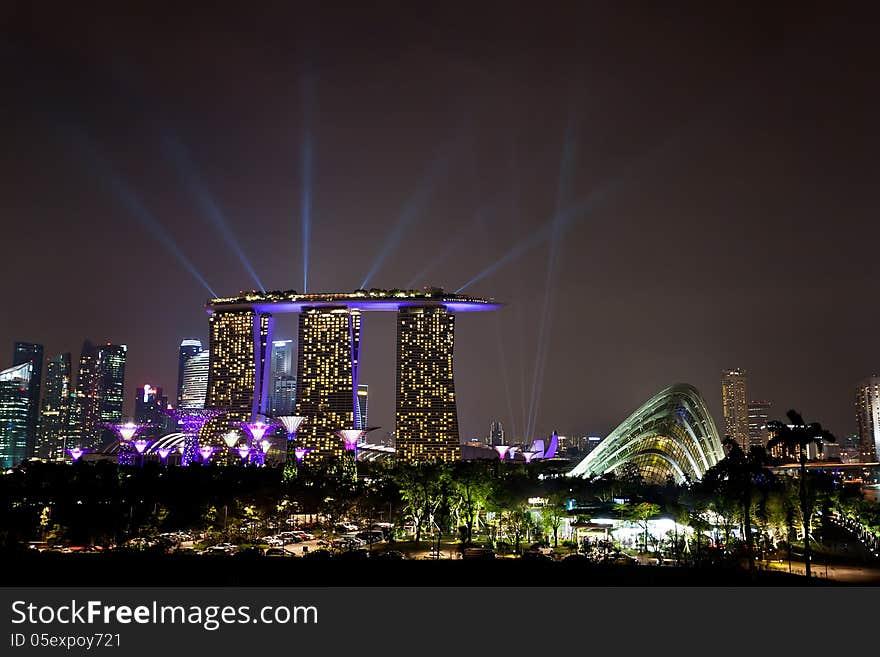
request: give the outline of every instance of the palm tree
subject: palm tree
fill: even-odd
[[[768,481],[771,475],[765,468],[769,463],[767,452],[762,446],[752,446],[747,454],[738,442],[727,435],[722,443],[726,450],[726,457],[710,470],[704,479],[708,482],[717,481],[716,488],[720,494],[728,494],[738,502],[742,511],[744,539],[750,571],[754,571],[755,566],[752,530],[752,503],[755,490],[763,483]]]
[[[800,414],[794,410],[789,410],[786,415],[789,422],[769,421],[766,426],[772,437],[768,442],[767,449],[771,450],[777,446],[781,448],[784,454],[797,457],[799,464],[799,498],[801,509],[804,543],[805,574],[809,578],[811,574],[809,541],[811,524],[812,502],[808,490],[806,479],[807,450],[811,444],[815,445],[819,453],[822,453],[823,444],[836,442],[836,438],[819,423],[806,424]]]

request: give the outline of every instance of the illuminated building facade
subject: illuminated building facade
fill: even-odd
[[[270,408],[270,415],[277,416],[293,415],[295,411],[296,389],[296,378],[293,373],[293,340],[277,340],[272,342],[272,374]]]
[[[127,345],[113,345],[108,343],[97,348],[98,354],[98,367],[101,380],[102,394],[99,416],[101,423],[115,423],[121,421],[124,399],[125,381],[125,370],[127,354]]]
[[[858,434],[862,462],[876,462],[880,453],[880,377],[872,376],[860,383],[857,387],[855,400]]]
[[[297,366],[296,414],[306,418],[298,433],[298,444],[309,451],[305,460],[321,460],[332,456],[341,457],[344,451],[343,442],[334,432],[354,427],[357,391],[360,343],[361,312],[344,307],[303,308],[299,318],[299,344]]]
[[[398,312],[398,395],[398,426],[395,432],[399,458],[418,460],[456,460],[460,451],[452,366],[454,314],[495,310],[502,306],[492,300],[457,294],[448,294],[438,287],[424,290],[357,290],[353,292],[301,294],[295,291],[243,292],[238,296],[211,299],[205,308],[211,315],[211,359],[207,407],[235,411],[243,408],[247,399],[254,398],[253,413],[279,415],[305,416],[297,441],[308,461],[343,455],[343,442],[336,434],[339,430],[366,429],[368,390],[358,386],[361,316],[364,311]],[[272,344],[270,313],[300,313],[294,413],[282,413],[282,407],[265,403],[272,400],[271,372],[272,350],[267,353],[266,344]],[[222,355],[213,353],[222,347]]]
[[[134,422],[141,427],[141,435],[150,437],[163,434],[177,428],[172,425],[166,412],[168,405],[168,400],[161,387],[154,387],[149,384],[145,384],[135,389]]]
[[[33,363],[28,361],[0,372],[0,468],[6,469],[16,465],[29,456],[28,436],[31,404],[30,381],[33,374]]]
[[[97,347],[87,339],[82,346],[78,368],[76,391],[71,401],[71,410],[67,443],[67,449],[73,447],[87,449],[94,449],[100,442],[101,431],[100,424],[100,409],[103,397],[102,377],[100,373]]]
[[[122,418],[122,413],[127,346],[108,344],[96,346],[86,339],[81,352],[75,396],[71,400],[70,418],[68,425],[67,448],[76,447],[93,450],[101,445],[105,438],[113,434],[101,425],[119,422]]]
[[[770,419],[769,415],[771,407],[771,403],[767,401],[752,401],[748,405],[749,446],[757,446],[766,447],[769,439],[769,432],[765,426]]]
[[[184,388],[184,379],[185,369],[187,364],[191,358],[203,352],[203,348],[200,340],[192,338],[187,338],[182,340],[179,348],[178,359],[177,401],[177,405],[180,406],[183,400]]]
[[[26,342],[15,342],[14,347],[13,365],[20,365],[31,362],[32,367],[28,390],[29,408],[28,412],[26,457],[34,456],[36,446],[39,421],[44,345]]]
[[[210,350],[205,350],[188,359],[184,368],[181,392],[178,408],[189,409],[200,409],[205,407],[208,385]]]
[[[255,312],[252,308],[238,311],[214,312],[209,319],[210,340],[209,347],[210,352],[206,408],[224,410],[253,418],[258,414],[265,414],[268,408],[270,381],[270,362],[267,346],[271,344],[271,335],[274,323],[271,314]]]
[[[366,384],[358,384],[357,389],[357,405],[356,409],[357,413],[355,424],[355,428],[363,431],[369,429],[368,420],[368,406],[369,386]]]
[[[398,459],[405,462],[428,461],[454,461],[459,459],[461,453],[453,373],[453,359],[455,315],[442,306],[401,307],[398,312],[397,333],[396,402],[396,451]]]
[[[723,458],[724,454],[717,430],[704,400],[696,389],[688,384],[676,384],[661,391],[646,402],[599,443],[568,475],[588,478],[617,470],[627,463],[635,464],[647,482],[663,484],[669,476],[678,483],[701,479],[707,470]]]
[[[500,420],[495,420],[490,425],[488,440],[488,445],[490,446],[505,445],[504,429]]]
[[[295,376],[289,375],[273,376],[270,410],[270,414],[275,417],[293,415],[295,411],[296,394],[297,380]]]
[[[722,404],[724,423],[724,435],[732,437],[741,447],[744,451],[748,452],[750,445],[748,410],[746,391],[746,375],[743,369],[731,369],[723,372],[722,379]]]
[[[45,389],[42,405],[36,454],[40,457],[54,460],[63,458],[66,454],[65,440],[70,419],[71,385],[71,353],[63,353],[48,359],[46,368]]]

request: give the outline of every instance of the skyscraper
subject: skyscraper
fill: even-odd
[[[335,435],[336,430],[354,428],[359,360],[361,313],[357,310],[340,307],[307,307],[302,309],[299,319],[299,344],[297,366],[296,414],[307,417],[297,435],[304,447],[312,450],[305,458],[318,461],[333,456],[342,456],[344,450],[342,440]]]
[[[67,442],[68,447],[93,448],[99,437],[100,408],[103,397],[102,378],[99,372],[97,347],[87,339],[83,344],[79,361],[75,395],[71,400],[71,409]]]
[[[168,401],[161,388],[152,387],[149,383],[135,389],[135,406],[134,419],[135,423],[149,426],[149,436],[164,433],[169,417],[164,412],[167,406]]]
[[[21,365],[29,362],[33,365],[29,381],[28,400],[29,408],[28,412],[26,448],[26,457],[34,456],[35,451],[39,421],[40,404],[44,349],[42,345],[28,342],[16,342],[14,348],[13,365]]]
[[[272,376],[292,375],[293,353],[293,340],[278,340],[272,342]]]
[[[856,392],[856,411],[859,442],[861,451],[861,458],[863,462],[876,462],[880,453],[880,377],[874,375],[858,384]]]
[[[206,407],[210,409],[221,409],[235,413],[243,417],[266,413],[268,409],[270,380],[270,362],[267,352],[267,345],[271,344],[271,335],[274,322],[271,315],[248,310],[216,312],[210,316],[209,373]]]
[[[357,415],[355,424],[355,428],[362,430],[368,429],[368,404],[369,388],[368,384],[358,384],[357,391]]]
[[[295,408],[297,380],[295,376],[288,375],[273,376],[271,401],[270,406],[270,414],[275,417],[294,414]]]
[[[765,428],[769,418],[771,403],[767,401],[753,401],[748,404],[748,416],[749,442],[750,446],[759,446],[766,447],[769,437],[769,431]]]
[[[208,382],[210,351],[205,350],[188,359],[184,368],[180,399],[178,403],[178,408],[189,409],[200,409],[205,408]]]
[[[500,420],[495,420],[490,424],[489,435],[489,446],[505,445],[504,438],[504,431],[503,426]]]
[[[54,460],[64,457],[66,447],[65,443],[70,417],[70,405],[72,389],[71,368],[71,353],[62,353],[51,358],[47,362],[45,385],[36,453],[40,457]]]
[[[100,421],[104,423],[115,423],[121,421],[124,401],[124,384],[127,349],[126,345],[115,345],[108,343],[98,347],[98,366],[102,380],[102,386],[103,392],[99,415]]]
[[[454,385],[453,364],[454,330],[455,316],[442,306],[421,306],[417,307],[401,307],[398,312],[396,383],[396,446],[397,458],[405,462],[426,461],[454,461],[460,458],[460,442]]]
[[[270,414],[274,416],[293,415],[295,410],[296,388],[296,378],[293,374],[293,340],[280,340],[272,342],[272,372],[270,410]]]
[[[86,339],[83,346],[80,359],[75,398],[71,400],[71,410],[68,437],[68,444],[87,449],[94,449],[103,443],[105,431],[101,424],[119,422],[122,418],[122,411],[124,392],[124,380],[127,349],[126,345],[108,344],[96,346]]]
[[[740,369],[732,369],[723,372],[722,381],[722,400],[724,423],[724,434],[734,439],[742,447],[744,451],[748,451],[750,447],[748,409],[746,391],[746,378],[745,371]]]
[[[192,338],[182,339],[179,349],[178,360],[177,403],[178,408],[181,405],[183,394],[184,375],[185,367],[189,359],[203,351],[202,345],[200,340]]]
[[[0,372],[0,468],[5,469],[16,465],[29,456],[28,449],[28,437],[31,402],[30,382],[33,372],[33,363],[28,361]]]

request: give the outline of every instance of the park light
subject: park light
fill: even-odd
[[[510,447],[506,445],[495,445],[494,448],[498,454],[500,460],[504,460],[507,452]]]
[[[207,462],[211,457],[215,450],[215,448],[211,446],[201,446],[198,451],[202,458],[203,462]]]
[[[133,443],[137,453],[142,455],[145,450],[148,446],[150,444],[148,440],[140,439]]]
[[[67,449],[68,453],[71,457],[74,462],[78,461],[85,452],[86,451],[82,449],[77,447],[78,448]]]

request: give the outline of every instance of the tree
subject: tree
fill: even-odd
[[[562,492],[555,492],[548,497],[546,503],[541,512],[544,525],[553,534],[554,548],[558,547],[558,533],[563,521],[568,515],[567,503],[566,495]]]
[[[752,446],[746,454],[739,443],[727,435],[722,443],[726,450],[726,456],[717,464],[708,470],[704,478],[704,484],[713,489],[718,499],[729,497],[739,505],[742,515],[744,541],[750,571],[754,571],[755,565],[752,531],[752,505],[754,492],[758,486],[769,481],[771,475],[764,467],[770,463],[765,449],[760,446]]]
[[[643,545],[645,554],[648,552],[648,533],[649,521],[655,517],[660,513],[660,505],[648,502],[627,502],[625,503],[616,505],[616,509],[624,519],[637,524],[643,529],[644,533]]]
[[[477,461],[463,461],[455,464],[452,474],[452,482],[455,498],[452,505],[464,519],[466,530],[465,542],[469,545],[473,540],[473,531],[481,510],[485,508],[491,487],[489,474],[484,463]]]
[[[799,467],[799,497],[804,540],[805,575],[811,577],[810,551],[809,547],[812,510],[812,501],[807,483],[807,451],[810,445],[815,445],[818,451],[822,452],[823,444],[827,442],[834,443],[837,439],[818,422],[807,424],[796,410],[789,410],[786,415],[788,419],[787,423],[775,420],[768,422],[766,426],[772,437],[768,442],[768,451],[780,446],[783,453],[798,458]]]

